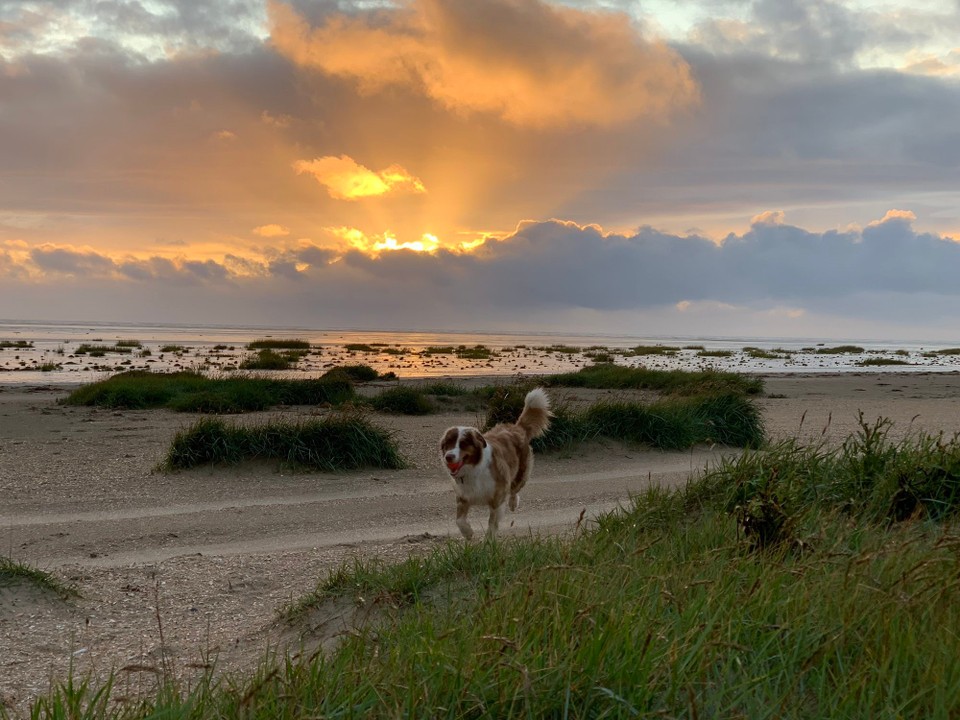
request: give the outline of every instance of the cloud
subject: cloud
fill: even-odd
[[[321,185],[326,187],[330,196],[336,199],[354,200],[397,192],[425,193],[426,189],[421,181],[412,175],[399,165],[392,165],[384,170],[377,172],[372,171],[345,155],[320,157],[311,161],[299,160],[292,165],[298,174],[312,174]]]
[[[361,93],[373,94],[394,86],[425,95],[442,107],[461,113],[490,113],[516,125],[541,127],[578,125],[611,126],[641,117],[662,118],[697,103],[697,86],[684,59],[662,43],[645,40],[626,14],[587,11],[530,0],[408,0],[391,9],[329,15],[314,28],[288,4],[270,0],[268,8],[273,47],[297,64],[354,81]]]
[[[324,308],[324,325],[454,329],[465,314],[488,329],[538,325],[554,328],[571,317],[587,324],[567,330],[593,331],[624,322],[623,331],[641,332],[640,318],[678,334],[689,331],[751,335],[810,335],[826,317],[850,331],[858,327],[900,335],[952,335],[960,305],[960,244],[949,237],[915,231],[909,211],[894,211],[860,230],[813,232],[786,222],[755,222],[746,233],[730,234],[719,243],[697,235],[675,235],[646,227],[629,234],[603,232],[602,228],[557,221],[523,223],[512,236],[490,241],[473,252],[399,250],[372,255],[350,248],[336,251],[304,243],[269,255],[197,259],[121,258],[65,247],[44,247],[25,252],[21,245],[7,244],[0,256],[0,301],[57,283],[56,307],[90,306],[93,298],[103,298],[98,316],[116,318],[139,307],[149,315],[129,318],[144,320],[197,320],[197,316],[167,317],[167,306],[125,305],[117,297],[173,297],[179,288],[201,306],[204,322],[224,322],[235,316],[315,325],[317,308]]]
[[[282,237],[291,234],[288,227],[277,224],[267,224],[253,228],[252,232],[257,235],[268,238],[275,237]]]

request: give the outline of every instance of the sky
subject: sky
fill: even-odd
[[[960,341],[960,0],[325,0],[0,0],[0,318],[413,330],[531,331],[662,336],[721,336]]]

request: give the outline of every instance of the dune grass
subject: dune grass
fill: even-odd
[[[109,353],[124,354],[129,354],[133,352],[133,347],[119,344],[115,345],[103,345],[83,343],[74,350],[74,354],[81,355],[88,354],[92,357],[102,357]]]
[[[361,413],[351,412],[294,422],[280,420],[252,425],[230,424],[219,418],[203,418],[176,435],[162,465],[164,470],[181,470],[207,464],[235,464],[243,461],[260,459],[277,460],[291,467],[327,471],[349,470],[365,467],[396,469],[404,467],[404,462],[390,433],[372,424]]]
[[[363,364],[349,364],[345,365],[338,365],[327,370],[323,375],[324,378],[343,378],[353,382],[360,383],[369,382],[377,379],[381,376],[379,372],[370,366]]]
[[[71,405],[100,406],[121,409],[139,409],[164,408],[185,412],[233,413],[263,410],[276,405],[297,405],[340,404],[354,398],[354,392],[350,381],[339,376],[316,379],[272,379],[254,375],[235,375],[228,377],[212,378],[193,372],[157,373],[146,371],[131,371],[115,375],[105,380],[82,386],[68,395],[62,402]]]
[[[0,555],[0,588],[9,587],[20,584],[28,584],[42,591],[48,592],[62,599],[67,599],[78,596],[74,586],[65,583],[48,572],[38,569],[24,562],[14,560],[8,557]]]
[[[436,406],[422,389],[411,386],[398,386],[385,390],[374,396],[368,402],[377,411],[409,415],[426,415],[435,411]]]
[[[857,366],[863,367],[880,366],[892,366],[896,365],[900,366],[913,364],[907,361],[897,358],[874,357],[864,359],[857,362]]]
[[[284,370],[289,369],[293,366],[307,353],[303,350],[283,350],[279,352],[268,348],[257,350],[257,353],[244,358],[239,365],[240,369],[249,370]]]
[[[666,450],[684,449],[702,443],[714,443],[740,447],[760,447],[765,439],[762,417],[758,408],[745,396],[733,393],[718,393],[688,397],[669,398],[650,404],[620,400],[603,400],[580,410],[562,402],[553,404],[551,426],[544,435],[533,442],[534,451],[564,450],[575,444],[605,438],[631,443],[638,443]],[[508,386],[498,386],[490,389],[483,427],[488,428],[500,422],[515,422],[522,411],[525,393],[533,386],[527,383]]]
[[[820,347],[816,349],[816,354],[855,354],[862,353],[866,350],[863,347],[854,345],[838,345],[840,346],[828,347]]]
[[[254,350],[310,350],[310,343],[305,340],[297,338],[286,339],[280,338],[263,338],[254,340],[247,344],[247,349]]]
[[[482,360],[488,360],[497,357],[497,353],[489,347],[480,344],[470,347],[461,345],[456,348],[455,353],[457,357],[461,359]]]
[[[763,391],[763,379],[731,372],[708,370],[694,372],[679,370],[656,370],[639,367],[629,367],[606,363],[599,363],[582,368],[578,371],[546,376],[542,382],[549,387],[580,387],[600,389],[645,389],[658,391],[667,394],[690,395],[727,392],[757,394]]]
[[[315,610],[343,605],[371,610],[374,622],[342,635],[338,648],[298,659],[268,660],[252,676],[214,679],[118,703],[107,702],[112,687],[66,683],[38,703],[33,717],[298,718],[302,717],[589,718],[654,717],[951,718],[960,704],[960,636],[952,630],[960,625],[960,538],[955,522],[960,455],[957,439],[922,437],[896,443],[888,442],[885,421],[866,424],[838,450],[785,442],[765,452],[747,454],[676,489],[649,489],[626,507],[579,526],[574,537],[525,537],[492,543],[451,542],[397,564],[358,558],[320,578],[315,591],[291,604],[283,615],[293,627],[312,628]],[[754,500],[769,502],[775,495],[790,532],[762,545],[744,507]],[[920,501],[909,513],[892,513],[903,473],[920,480],[923,497],[949,477],[950,493]]]
[[[676,347],[660,345],[639,345],[630,349],[626,354],[637,356],[660,355],[671,356],[675,355],[680,351]]]

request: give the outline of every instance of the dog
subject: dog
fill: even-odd
[[[501,423],[484,433],[473,427],[458,426],[447,429],[441,437],[440,446],[441,457],[452,479],[456,495],[456,522],[463,536],[469,541],[473,536],[473,530],[467,518],[468,513],[472,505],[485,505],[489,507],[489,518],[486,535],[489,540],[495,537],[506,506],[515,512],[519,501],[519,493],[528,480],[533,464],[533,453],[529,443],[548,429],[551,417],[549,397],[541,387],[527,392],[522,413],[515,424]]]

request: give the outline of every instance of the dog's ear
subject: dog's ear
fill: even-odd
[[[455,427],[450,427],[441,438],[440,445],[441,451],[445,451],[450,449],[456,445],[459,434],[459,429]]]
[[[482,449],[486,447],[487,443],[485,439],[481,433],[477,430],[472,430],[472,434],[477,445]]]

